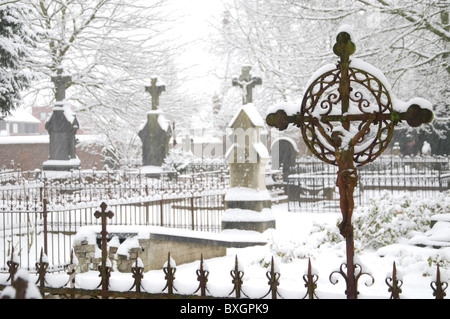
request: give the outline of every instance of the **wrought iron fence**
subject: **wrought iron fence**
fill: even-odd
[[[37,297],[75,299],[88,297],[105,299],[112,298],[145,299],[164,298],[223,298],[284,299],[280,286],[281,273],[276,268],[272,257],[271,263],[266,273],[268,287],[266,293],[259,296],[250,295],[246,292],[247,288],[252,286],[251,280],[244,280],[245,272],[240,268],[237,255],[235,259],[235,265],[229,273],[224,273],[223,276],[230,276],[229,294],[225,296],[215,296],[209,291],[208,286],[210,272],[214,270],[204,266],[204,261],[202,256],[193,276],[197,276],[198,286],[189,293],[178,292],[177,287],[176,273],[177,267],[169,252],[167,261],[161,271],[161,278],[164,274],[165,285],[160,292],[149,292],[145,288],[152,286],[152,282],[146,279],[142,263],[137,260],[132,266],[130,276],[132,283],[128,290],[114,290],[109,283],[116,273],[111,271],[101,272],[102,265],[99,266],[99,272],[98,287],[91,289],[79,285],[77,281],[78,275],[75,270],[76,266],[71,258],[71,263],[66,268],[67,273],[59,276],[64,277],[63,284],[57,285],[48,283],[48,261],[42,252],[33,269],[35,276],[25,279],[16,275],[20,267],[12,256],[8,262],[8,277],[5,281],[0,283],[1,298],[24,298],[30,286],[37,286],[41,295]],[[303,299],[318,299],[318,284],[319,274],[313,272],[310,259],[307,270],[302,278],[304,282],[303,287],[299,287],[299,295],[303,295]],[[392,272],[384,280],[386,284],[386,298],[395,299],[402,299],[403,278],[397,273],[395,261]],[[439,265],[436,265],[436,276],[430,280],[430,298],[442,299],[446,297],[447,282],[441,278]],[[371,281],[366,282],[366,286],[373,284],[375,279],[369,274],[363,273],[360,264],[355,264],[355,271],[359,278],[364,275],[369,276]],[[336,275],[346,276],[342,265],[340,270],[330,274],[329,279],[332,285],[337,283]],[[15,287],[14,294],[7,293],[6,288],[10,286]]]
[[[443,192],[449,189],[450,171],[449,158],[441,156],[437,157],[423,156],[410,157],[388,156],[382,156],[375,161],[358,169],[359,181],[354,193],[355,203],[361,206],[369,203],[370,199],[376,197],[382,191],[387,191],[393,194],[410,193],[419,198],[427,198],[434,197],[438,193]],[[286,188],[289,210],[294,210],[322,211],[326,210],[339,211],[339,196],[336,186],[337,167],[329,165],[311,157],[305,157],[298,160],[295,167],[291,168]]]
[[[107,200],[109,205],[116,213],[111,224],[122,225],[151,225],[207,231],[219,231],[221,226],[220,219],[221,213],[224,209],[224,198],[228,183],[226,172],[207,173],[179,176],[173,180],[166,176],[160,179],[152,179],[137,175],[124,178],[122,174],[113,173],[101,176],[77,176],[73,174],[63,180],[24,182],[5,185],[0,188],[0,265],[5,265],[11,249],[15,248],[19,258],[21,267],[28,268],[33,267],[33,262],[38,256],[40,247],[44,247],[50,262],[50,269],[59,270],[68,263],[73,237],[81,226],[99,224],[92,215],[101,201]],[[4,266],[0,270],[6,271]]]

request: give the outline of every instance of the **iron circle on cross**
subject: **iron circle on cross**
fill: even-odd
[[[358,67],[352,66],[352,60],[348,71],[348,78],[349,82],[348,95],[349,106],[347,111],[343,112],[341,104],[343,99],[341,85],[342,78],[340,67],[330,67],[314,79],[308,87],[303,98],[300,113],[300,118],[307,119],[300,122],[300,127],[304,141],[311,152],[320,159],[332,165],[337,165],[336,158],[336,146],[329,142],[334,132],[349,132],[353,134],[361,130],[366,121],[370,118],[374,119],[366,133],[355,143],[353,158],[356,166],[361,166],[375,160],[387,147],[392,137],[395,125],[393,105],[388,89],[389,85],[373,74],[373,67],[366,63],[355,59],[358,63]],[[344,122],[348,123],[348,127],[343,129]]]

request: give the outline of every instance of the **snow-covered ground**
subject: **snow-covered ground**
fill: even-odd
[[[316,293],[319,298],[326,298],[340,299],[345,298],[345,279],[339,275],[333,276],[339,282],[334,285],[329,281],[330,274],[339,268],[345,260],[345,243],[343,238],[337,238],[335,243],[323,243],[323,234],[317,231],[318,225],[324,226],[324,229],[332,229],[340,219],[340,213],[328,213],[288,212],[286,203],[272,206],[277,225],[276,229],[268,230],[264,234],[269,241],[268,245],[243,248],[228,248],[226,256],[205,260],[206,266],[210,273],[207,287],[210,295],[227,297],[233,289],[231,281],[230,270],[234,268],[236,255],[245,273],[244,277],[243,292],[250,298],[260,298],[269,292],[268,280],[266,276],[272,256],[281,275],[280,279],[279,292],[282,298],[289,299],[303,298],[306,293],[303,277],[307,270],[308,260],[310,257],[314,273],[318,274],[317,289]],[[371,282],[371,277],[364,275],[360,277],[358,288],[360,293],[359,298],[389,298],[388,287],[385,282],[386,276],[392,272],[393,262],[396,262],[398,272],[403,281],[401,298],[415,298],[419,299],[434,298],[430,283],[435,279],[436,267],[432,260],[450,260],[450,248],[435,249],[415,247],[405,240],[400,244],[387,245],[377,250],[366,248],[356,253],[357,258],[363,267],[363,271],[371,274],[375,280],[374,284],[368,287],[364,284]],[[178,294],[192,294],[198,287],[196,271],[199,267],[199,261],[177,266],[175,285]],[[160,294],[165,285],[163,270],[153,270],[145,273],[142,285],[147,292]],[[127,291],[133,286],[132,274],[113,272],[110,282],[111,290]],[[101,283],[96,270],[76,276],[77,287],[94,289]],[[64,274],[48,274],[46,278],[50,285],[60,287],[67,282],[68,276]],[[441,279],[448,281],[448,263],[441,265]],[[0,283],[5,283],[8,274],[1,274]],[[34,281],[35,274],[30,274]],[[296,258],[288,258],[291,254]]]
[[[294,249],[303,249],[304,258],[297,258],[290,262],[281,262],[282,257],[275,256],[274,260],[281,274],[279,292],[284,299],[303,298],[307,292],[304,286],[303,276],[307,271],[309,255],[315,273],[319,276],[316,293],[319,298],[346,298],[344,292],[346,288],[344,278],[339,275],[333,277],[339,281],[334,285],[330,282],[329,277],[332,272],[338,269],[345,260],[345,243],[342,237],[342,244],[330,245],[323,245],[319,248],[315,248],[315,237],[310,235],[316,224],[327,225],[333,227],[340,219],[340,213],[324,213],[288,212],[286,204],[282,204],[272,207],[277,224],[276,230],[270,230],[265,233],[270,239],[270,243],[265,246],[252,247],[236,249],[228,249],[225,257],[211,259],[206,261],[210,271],[208,286],[210,293],[217,296],[227,296],[232,290],[231,279],[229,273],[233,266],[236,254],[245,270],[243,290],[251,298],[259,298],[265,295],[269,289],[266,273],[270,268],[262,267],[269,264],[272,256],[272,245],[278,245],[276,251],[288,251]],[[406,244],[402,245],[398,244],[382,248],[377,251],[366,249],[356,255],[363,267],[363,272],[368,272],[374,277],[375,281],[370,287],[366,287],[365,282],[371,283],[370,277],[365,275],[361,276],[358,287],[360,293],[359,298],[389,298],[388,287],[385,282],[386,276],[392,272],[393,262],[396,262],[398,273],[402,272],[403,282],[401,298],[434,298],[430,284],[435,278],[436,266],[429,266],[428,259],[435,257],[437,253],[449,259],[450,255],[450,248],[438,249],[421,248]],[[195,272],[199,266],[198,262],[178,266],[175,283],[180,292],[190,293],[198,287]],[[445,269],[441,269],[441,277],[447,278]],[[152,271],[148,275],[158,277],[158,271]]]

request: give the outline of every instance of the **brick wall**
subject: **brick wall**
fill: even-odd
[[[0,169],[4,164],[7,168],[11,168],[11,160],[13,160],[16,166],[19,164],[23,171],[38,169],[42,169],[43,162],[47,160],[49,155],[49,143],[25,143],[23,144],[0,144]],[[97,168],[100,169],[103,167],[103,162],[100,155],[84,150],[77,146],[76,150],[76,154],[80,160],[82,169],[91,169],[97,161]],[[100,147],[95,147],[96,152],[100,151]]]

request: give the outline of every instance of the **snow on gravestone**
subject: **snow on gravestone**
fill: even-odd
[[[79,169],[81,163],[75,153],[75,134],[79,128],[79,124],[77,119],[65,97],[65,91],[68,84],[72,78],[60,68],[55,76],[51,77],[56,89],[56,102],[51,115],[45,123],[45,127],[49,134],[49,159],[43,163],[43,169],[47,171],[68,171],[72,169]]]
[[[230,187],[225,197],[225,211],[222,218],[222,229],[232,229],[253,230],[262,232],[269,228],[275,228],[275,221],[271,209],[271,199],[265,183],[265,172],[266,164],[270,157],[267,149],[260,139],[261,133],[264,128],[264,121],[257,111],[253,103],[249,103],[242,106],[230,122],[229,126],[233,131],[233,143],[226,155],[226,159],[230,166]]]
[[[169,143],[172,133],[169,121],[165,117],[162,111],[158,109],[160,95],[165,89],[165,85],[159,82],[157,78],[153,77],[151,81],[151,86],[146,86],[144,90],[152,96],[152,110],[147,113],[147,122],[140,126],[138,135],[142,142],[142,151],[143,165],[142,172],[154,177],[158,177],[162,171],[161,166],[168,153]]]

